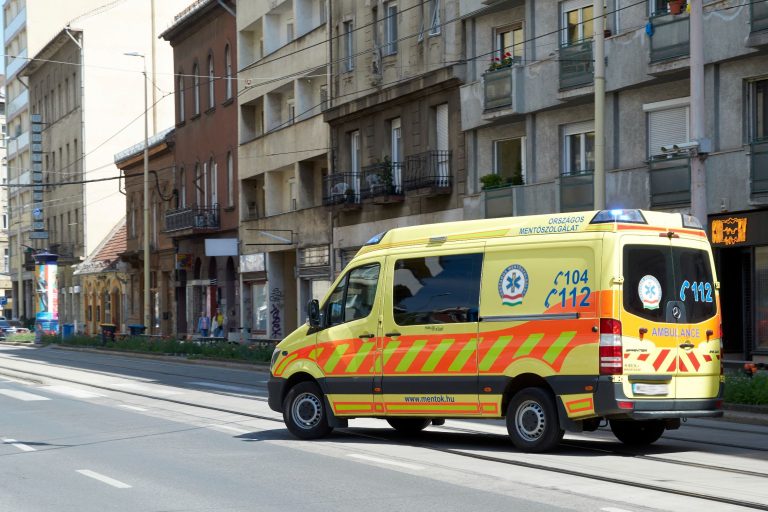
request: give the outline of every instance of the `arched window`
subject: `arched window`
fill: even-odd
[[[226,99],[231,99],[233,94],[233,83],[232,70],[231,53],[230,46],[226,44],[225,49],[225,63],[226,95]]]
[[[226,179],[227,201],[227,205],[231,207],[234,206],[234,188],[233,186],[234,178],[233,157],[231,151],[227,153],[227,170]]]
[[[209,161],[210,176],[211,206],[214,207],[218,204],[218,170],[217,166],[212,157]]]
[[[178,91],[177,95],[178,101],[178,122],[185,122],[185,97],[184,80],[183,73],[181,70],[178,79]]]
[[[194,114],[199,116],[200,112],[200,83],[199,68],[196,63],[193,67],[193,72],[194,94]]]
[[[110,324],[112,319],[111,310],[111,295],[109,290],[105,290],[103,294],[103,301],[104,323]]]
[[[178,193],[179,207],[182,208],[186,207],[186,174],[183,165],[180,170],[179,176]]]
[[[208,56],[208,84],[209,108],[214,108],[215,105],[214,84],[215,77],[214,72],[214,65],[213,56],[212,54]]]

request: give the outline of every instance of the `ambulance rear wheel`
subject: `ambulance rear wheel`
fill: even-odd
[[[289,431],[294,435],[302,439],[314,439],[322,437],[331,432],[332,428],[328,424],[326,405],[323,394],[318,385],[313,382],[300,382],[289,390],[283,405],[283,411],[284,421]]]
[[[514,395],[508,406],[506,416],[507,429],[513,444],[519,449],[526,452],[542,452],[550,450],[556,447],[565,432],[560,427],[554,400],[551,394],[544,389],[531,387],[523,389]]]
[[[666,427],[664,422],[660,420],[649,420],[645,421],[629,420],[610,420],[610,426],[615,437],[625,444],[632,446],[646,446],[651,444],[658,440],[664,432]]]
[[[387,421],[394,429],[403,434],[412,435],[419,433],[431,424],[432,420],[428,418],[388,418]]]

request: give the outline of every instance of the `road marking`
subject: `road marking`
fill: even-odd
[[[251,430],[247,430],[227,425],[220,425],[216,424],[214,425],[208,425],[207,428],[224,430],[241,434],[246,434],[252,432]]]
[[[77,470],[77,472],[83,475],[97,480],[114,487],[119,488],[131,488],[132,486],[127,484],[90,470]]]
[[[125,383],[119,383],[113,384],[116,388],[128,389],[136,391],[156,394],[161,395],[177,395],[181,392],[167,390],[163,389],[158,389],[157,386],[148,386],[137,383],[131,382]]]
[[[35,401],[50,400],[50,398],[21,391],[4,389],[0,389],[0,394],[13,398],[24,401]]]
[[[369,456],[360,454],[348,454],[349,457],[368,461],[410,469],[417,470],[421,470],[425,469],[424,467],[412,464],[405,463],[374,457]]]
[[[20,450],[29,452],[32,451],[36,451],[36,449],[32,447],[22,443],[17,442],[17,440],[13,439],[3,439],[3,442],[6,444],[12,445]]]
[[[78,388],[74,388],[65,386],[48,386],[41,388],[60,394],[70,396],[77,398],[89,398],[104,397],[105,395],[92,392],[84,390]]]
[[[147,409],[140,407],[122,404],[120,404],[119,407],[141,412],[145,412],[148,410]]]
[[[618,508],[614,507],[605,507],[600,509],[602,510],[600,511],[609,512],[632,512],[632,511],[625,509]]]
[[[257,392],[259,390],[257,388],[249,387],[233,386],[221,384],[206,382],[188,382],[187,384],[196,386],[213,388],[214,389],[220,389],[230,391],[235,391],[253,393]]]

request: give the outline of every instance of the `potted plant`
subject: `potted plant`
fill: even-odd
[[[670,14],[674,15],[678,15],[682,13],[684,9],[686,4],[686,0],[669,0],[668,3],[668,7]]]
[[[492,173],[480,177],[480,181],[482,185],[483,190],[501,187],[504,183],[503,177],[498,174]]]

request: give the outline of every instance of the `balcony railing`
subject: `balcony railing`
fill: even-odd
[[[323,205],[355,205],[360,203],[360,180],[359,173],[355,172],[343,172],[326,175],[323,179],[324,183],[324,188]]]
[[[186,207],[168,211],[165,215],[165,224],[167,232],[189,229],[218,229],[220,226],[219,206],[217,204],[210,207],[202,207],[196,206]]]
[[[594,71],[593,60],[592,41],[588,40],[561,47],[559,53],[560,81],[560,89],[568,89],[587,85],[593,82]]]
[[[405,190],[411,190],[425,188],[429,187],[438,192],[446,192],[450,191],[451,185],[451,179],[450,164],[451,152],[444,150],[431,150],[416,155],[408,156],[406,160],[404,183]]]
[[[362,199],[379,199],[387,197],[396,200],[403,197],[404,193],[402,177],[403,166],[403,162],[382,162],[363,167],[362,172],[362,180],[361,193]]]
[[[759,1],[757,2],[750,2],[751,13],[751,31],[754,32],[760,31],[768,29],[768,3]]]
[[[685,56],[689,55],[690,27],[689,16],[686,14],[672,15],[668,14],[661,14],[650,18],[650,22],[653,28],[653,34],[650,39],[650,62],[656,62]]]
[[[651,158],[650,165],[650,179],[651,207],[670,207],[686,205],[690,203],[690,157],[677,157],[669,158],[665,156]]]
[[[62,259],[70,259],[74,258],[75,252],[75,244],[69,243],[50,243],[49,248],[50,252],[58,255]]]
[[[521,66],[516,64],[483,73],[484,95],[484,106],[485,110],[502,107],[510,107],[516,110],[520,110],[516,100],[516,91],[520,80],[519,75]]]
[[[761,194],[768,193],[768,137],[751,142],[751,194]]]
[[[590,210],[594,209],[594,183],[593,170],[589,169],[569,174],[562,174],[560,178],[560,212],[568,212]]]

